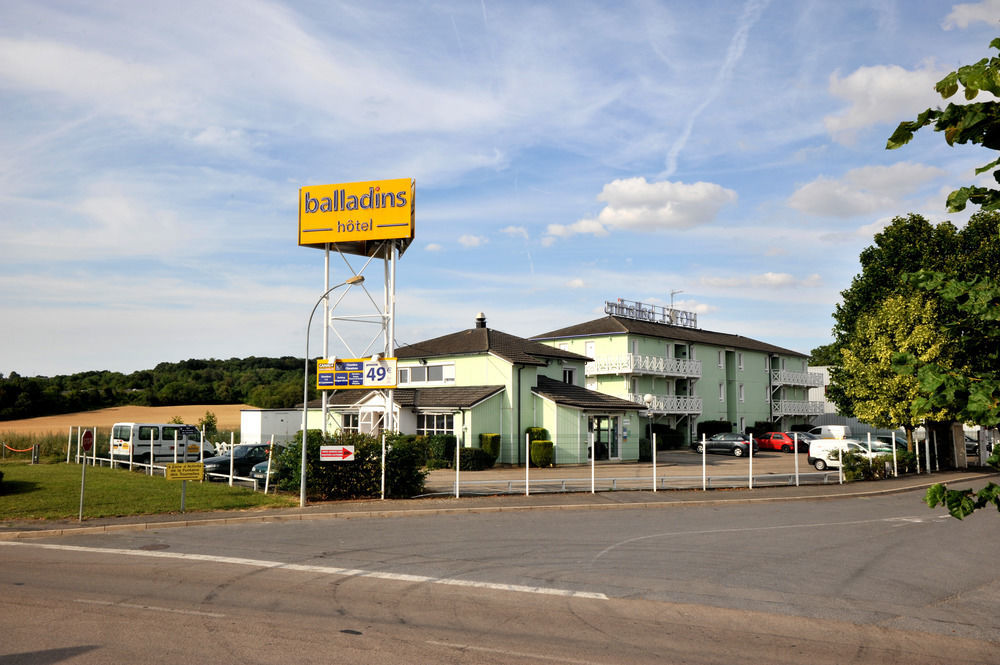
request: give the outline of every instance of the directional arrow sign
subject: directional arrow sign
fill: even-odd
[[[354,461],[355,450],[354,446],[320,446],[320,461]]]

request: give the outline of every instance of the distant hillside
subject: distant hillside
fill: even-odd
[[[244,359],[215,360],[188,360],[176,363],[160,363],[155,368],[126,374],[107,371],[94,371],[51,377],[23,377],[14,372],[5,377],[0,373],[0,421],[47,416],[121,406],[152,406],[232,404],[246,404],[260,408],[289,408],[301,403],[303,387],[303,359],[291,357],[271,358],[251,357]]]

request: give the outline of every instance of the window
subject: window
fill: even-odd
[[[723,368],[724,366],[725,351],[721,350],[719,351],[718,352],[718,360],[717,365],[719,368]]]
[[[453,415],[449,414],[417,414],[417,422],[416,435],[450,434],[453,433]]]
[[[638,382],[637,378],[630,378],[630,387],[631,393],[636,395],[639,394],[638,386]]]
[[[398,380],[400,384],[433,383],[447,383],[454,382],[455,376],[455,369],[453,364],[441,364],[437,365],[426,365],[414,366],[399,369]]]
[[[159,439],[159,428],[154,426],[140,426],[138,429],[138,439],[141,441],[148,441],[151,439]]]
[[[718,383],[719,389],[719,398],[720,402],[725,401],[725,386],[723,382]]]
[[[575,376],[576,372],[575,368],[563,368],[563,382],[568,384],[575,385]]]
[[[738,351],[737,356],[737,363],[739,371],[744,369],[743,354],[743,353]]]
[[[341,416],[342,425],[341,423],[341,430],[345,432],[359,432],[359,415],[352,413],[346,413]]]
[[[558,343],[558,348],[563,351],[567,351],[569,350],[568,346],[569,347],[568,343]]]
[[[739,402],[743,402],[745,401],[745,397],[744,384],[740,383],[739,385],[738,383],[738,396]]]

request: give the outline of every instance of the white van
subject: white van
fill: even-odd
[[[113,425],[110,437],[110,447],[112,460],[121,462],[149,463],[151,445],[154,462],[173,462],[175,458],[175,440],[177,446],[176,461],[200,461],[202,454],[202,437],[198,429],[192,425],[147,423],[117,423]],[[206,450],[207,455],[215,454],[210,450]]]
[[[846,439],[851,437],[851,432],[850,427],[843,425],[825,425],[811,428],[808,432],[824,439]]]
[[[879,452],[874,450],[870,450],[867,444],[851,439],[825,439],[821,438],[810,441],[809,450],[807,459],[808,464],[812,465],[819,471],[840,468],[840,454],[855,453],[871,459],[877,456]]]

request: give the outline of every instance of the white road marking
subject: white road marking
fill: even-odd
[[[676,537],[692,535],[709,535],[716,534],[810,528],[826,528],[840,526],[855,526],[865,524],[888,522],[903,522],[895,526],[902,526],[907,523],[922,523],[926,520],[949,518],[949,515],[937,515],[927,518],[917,516],[909,517],[894,517],[838,522],[813,523],[754,527],[747,527],[686,531],[674,531],[640,536],[624,540],[609,546],[594,556],[591,561],[591,565],[608,553],[622,546],[635,542],[654,538],[669,537]]]
[[[535,653],[519,652],[506,649],[490,648],[458,643],[452,643],[428,640],[424,643],[431,645],[444,647],[462,651],[468,651],[499,654],[542,660],[553,661],[563,663],[568,663],[574,665],[604,665],[594,661],[587,661],[556,656],[549,656]]]
[[[225,614],[192,610],[187,610],[163,607],[108,601],[103,601],[83,599],[74,599],[78,603],[128,608],[142,610],[163,612],[219,618],[225,617]]]
[[[306,564],[294,564],[282,562],[202,554],[89,547],[12,541],[0,541],[0,545],[30,547],[63,551],[84,552],[113,555],[211,562],[262,568],[268,568],[349,577],[360,577],[404,582],[436,584],[502,591],[558,596],[562,597],[607,600],[608,596],[603,593],[533,586],[494,583],[452,578],[446,578]]]

